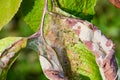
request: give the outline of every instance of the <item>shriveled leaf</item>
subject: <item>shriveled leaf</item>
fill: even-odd
[[[1,56],[4,50],[8,48],[15,42],[21,39],[21,37],[6,37],[8,38],[4,38],[0,40],[0,56]]]
[[[97,28],[87,21],[77,19],[73,18],[64,17],[59,15],[59,16],[55,15],[52,15],[52,19],[51,22],[53,25],[49,28],[47,36],[46,36],[49,41],[50,45],[52,45],[55,49],[59,57],[63,67],[67,67],[65,65],[70,66],[71,66],[71,71],[75,78],[75,79],[79,79],[81,74],[87,77],[92,80],[101,80],[101,75],[102,77],[102,79],[116,79],[117,77],[117,66],[114,54],[113,45],[112,41],[108,39],[103,35],[101,33]],[[69,71],[65,73],[68,75],[70,75]],[[85,44],[83,45],[80,43],[79,38],[83,44]],[[77,75],[77,77],[75,77],[75,72]],[[88,48],[85,48],[84,46],[85,45]],[[92,55],[90,51],[92,51],[93,55]],[[68,57],[66,56],[65,55],[65,54],[69,56]],[[81,77],[81,79],[85,79],[83,78]],[[95,59],[94,57],[95,55]],[[67,69],[69,68],[65,68]],[[100,69],[100,73],[99,71]]]
[[[72,29],[70,29],[65,21],[65,19],[63,17],[61,18],[57,16],[58,17],[53,16],[50,18],[52,18],[47,24],[44,31],[46,34],[46,39],[49,44],[50,45],[51,45],[56,52],[60,61],[60,63],[61,63],[65,74],[68,78],[68,80],[70,79],[77,80],[81,79],[82,80],[101,80],[101,77],[99,69],[96,63],[94,55],[92,55],[92,53],[86,48],[85,47],[79,40],[79,38]]]
[[[6,0],[0,0],[0,31],[4,25],[5,26],[10,20],[11,20],[18,10],[20,6],[20,2],[21,4],[22,0],[10,0],[4,1]]]
[[[0,42],[0,80],[5,80],[6,78],[7,73],[9,69],[16,59],[18,55],[18,51],[26,46],[27,39],[26,38],[18,37],[6,37],[8,38],[1,39]]]
[[[99,67],[103,80],[109,80],[113,79],[111,80],[116,80],[118,75],[117,74],[118,69],[116,61],[113,46],[114,48],[114,46],[113,42],[109,39],[107,39],[102,33],[101,35],[101,31],[97,29],[94,25],[87,21],[77,19],[69,18],[65,20],[68,22],[67,23],[72,30],[75,31],[75,32],[83,43],[84,44],[85,44],[88,49],[93,52],[94,56],[96,57],[96,61]],[[72,24],[74,25],[71,25]]]
[[[96,0],[54,0],[56,1],[58,6],[65,11],[71,14],[81,18],[84,19],[91,20],[93,14],[94,16],[95,13],[94,8],[96,4]]]
[[[67,80],[67,78],[65,76],[61,65],[57,55],[55,51],[53,50],[55,49],[50,48],[52,47],[47,44],[46,43],[41,35],[38,39],[38,43],[39,57],[41,66],[44,73],[48,79],[53,80]]]

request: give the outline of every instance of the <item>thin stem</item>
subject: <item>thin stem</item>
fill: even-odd
[[[39,31],[29,37],[28,38],[28,39],[32,39],[36,38],[40,36],[42,36],[42,37],[45,41],[44,36],[43,30],[44,24],[45,15],[48,11],[48,0],[44,0],[44,7],[42,17],[40,25],[39,29],[40,27]]]
[[[48,10],[48,0],[44,0],[44,8],[42,18],[40,26],[40,30],[39,31],[42,37],[44,37],[43,34],[44,36],[43,31],[44,23],[45,15]]]

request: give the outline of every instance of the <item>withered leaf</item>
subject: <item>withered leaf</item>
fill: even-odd
[[[79,43],[80,42],[79,39],[80,39],[82,43],[86,46],[88,50],[92,51],[92,52],[96,59],[96,62],[99,67],[100,72],[103,79],[104,80],[116,80],[117,78],[117,69],[118,71],[117,65],[114,54],[114,48],[113,50],[114,45],[112,41],[111,40],[106,38],[105,36],[101,34],[101,31],[96,28],[93,24],[87,21],[82,20],[74,18],[71,18],[63,16],[57,14],[53,14],[52,17],[51,23],[49,22],[52,25],[49,25],[49,31],[47,35],[46,34],[46,38],[54,48],[56,51],[59,57],[61,64],[62,62],[63,70],[65,66],[64,65],[64,61],[60,53],[60,50],[61,48],[58,49],[58,45],[66,49],[64,50],[63,51],[67,50],[66,51],[69,58],[69,59],[65,61],[69,62],[70,60],[70,64],[76,64],[80,65],[82,63],[86,63],[87,62],[75,63],[78,61],[72,60],[72,57],[76,55],[75,53],[74,55],[76,49],[71,47],[70,48],[72,49],[68,50],[67,45],[68,43],[68,45],[72,43],[72,45],[73,47]],[[75,38],[74,35],[68,33],[72,32],[72,31],[76,34]],[[95,77],[90,77],[90,74],[89,77],[93,80],[95,79],[96,80]],[[80,59],[80,57],[84,55],[83,53],[78,59]],[[71,67],[74,65],[68,65],[71,66]],[[88,73],[90,72],[88,69]],[[79,56],[78,54],[76,57]],[[74,70],[75,69],[71,70],[74,71]],[[66,74],[70,75],[67,73],[66,73]],[[77,78],[78,79],[81,77]],[[78,66],[80,67],[82,66]],[[66,35],[67,34],[69,35]],[[84,57],[85,59],[85,56]]]
[[[1,39],[0,42],[0,80],[5,80],[7,73],[9,69],[16,59],[18,55],[18,51],[26,46],[27,40],[27,38],[17,37],[6,37],[8,38]]]
[[[62,67],[60,63],[57,55],[55,51],[54,52],[54,48],[53,50],[49,45],[45,43],[42,37],[39,37],[38,40],[38,48],[40,55],[39,53],[39,58],[42,69],[47,78],[51,80],[67,80],[67,79],[64,74]]]

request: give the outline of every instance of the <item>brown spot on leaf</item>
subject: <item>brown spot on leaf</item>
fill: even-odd
[[[79,25],[78,27],[79,31],[81,28]]]
[[[81,30],[77,29],[75,30],[74,30],[77,35],[79,36],[80,32],[80,31]]]
[[[83,42],[87,47],[88,49],[93,50],[93,46],[91,41],[83,41]]]
[[[54,20],[54,24],[53,24],[54,26],[51,25],[50,27],[53,27],[46,33],[49,33],[49,35],[47,35],[47,39],[53,44],[50,44],[54,47],[55,51],[59,53],[63,53],[61,47],[59,47],[59,45],[61,46],[68,47],[68,50],[66,50],[68,57],[68,62],[70,59],[70,64],[71,66],[70,71],[73,71],[71,72],[67,71],[68,77],[72,77],[73,76],[78,78],[75,80],[81,79],[80,78],[79,74],[78,76],[78,77],[74,74],[74,73],[78,74],[78,71],[76,70],[80,68],[78,67],[83,67],[84,65],[84,63],[77,53],[72,50],[72,48],[79,40],[79,38],[78,37],[74,37],[74,35],[76,32],[78,36],[79,33],[81,32],[77,30],[76,29],[75,33],[72,32],[71,30],[74,25],[78,22],[80,22],[88,26],[88,28],[89,28],[93,31],[97,30],[97,28],[90,23],[88,22],[83,21],[85,20],[79,20],[74,18],[70,18],[66,17],[66,18],[63,19],[65,20],[60,20],[60,18],[55,18]],[[83,41],[83,43],[87,46],[89,50],[93,51],[95,54],[96,60],[96,61],[98,64],[98,66],[102,68],[105,74],[106,80],[113,80],[115,79],[115,75],[117,75],[117,65],[115,59],[112,54],[111,54],[113,50],[110,51],[110,54],[107,54],[106,53],[104,61],[99,58],[101,56],[102,58],[102,55],[98,53],[100,52],[95,51],[95,52],[93,50],[93,42],[91,41]],[[51,80],[66,80],[66,78],[64,79],[61,75],[60,77],[60,72],[51,70],[47,70],[49,71],[45,71],[45,74],[50,77]],[[63,61],[63,67],[65,67],[64,69],[68,69],[68,67],[66,67],[67,63],[66,65],[66,61]],[[62,59],[59,61],[66,60],[63,56],[60,55],[60,59]],[[104,45],[109,46],[111,45],[111,42],[109,41]],[[91,71],[87,69],[87,70],[85,69],[86,72],[90,73]],[[63,46],[65,45],[69,45],[68,44],[72,44],[71,45],[67,46]],[[104,52],[103,49],[100,48],[100,50]],[[100,43],[96,43],[99,45],[100,45]],[[72,53],[73,54],[68,54],[68,53]],[[80,30],[79,27],[77,28]],[[107,56],[109,57],[106,58],[106,56]],[[51,32],[49,31],[52,30]],[[56,35],[59,34],[61,35]],[[69,47],[69,46],[70,46],[70,50]],[[66,72],[65,70],[63,71]],[[110,79],[109,77],[110,75]],[[72,74],[69,74],[70,73]]]
[[[110,40],[109,39],[106,43],[107,48],[108,47],[112,45],[112,41]]]
[[[117,80],[117,67],[118,69],[117,64],[115,60],[115,55],[113,54],[109,54],[105,59],[103,62],[103,67],[104,73],[106,77],[107,80]]]
[[[97,51],[93,51],[94,54],[96,58],[99,58],[100,57],[100,53]]]
[[[98,30],[96,29],[98,28],[93,25],[93,24],[89,24],[89,28],[93,30],[94,31]]]
[[[66,19],[66,23],[70,26],[68,27],[73,27],[78,21],[75,19]]]
[[[49,79],[52,80],[69,80],[63,76],[61,72],[53,70],[48,70],[44,71],[44,72]]]

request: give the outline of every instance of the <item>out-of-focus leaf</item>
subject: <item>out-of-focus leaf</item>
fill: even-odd
[[[93,14],[94,16],[95,13],[94,8],[96,4],[96,0],[54,0],[56,1],[58,6],[65,11],[71,14],[81,18],[84,19],[91,20]]]
[[[21,36],[27,37],[33,34],[34,32],[33,31],[26,23],[23,19],[24,18],[20,19],[18,26],[19,27],[19,31],[17,32],[19,32]]]
[[[20,6],[20,2],[21,4],[22,0],[10,0],[4,1],[6,0],[0,0],[0,31],[4,25],[5,26],[10,20],[11,20],[18,10]]]
[[[6,37],[8,38],[1,39],[0,42],[0,80],[5,80],[6,78],[7,73],[9,69],[16,59],[18,55],[18,51],[26,46],[27,40],[27,38],[17,37]]]

